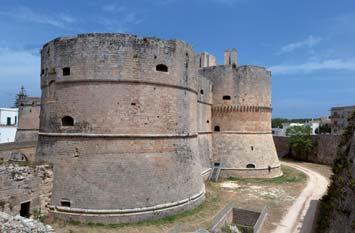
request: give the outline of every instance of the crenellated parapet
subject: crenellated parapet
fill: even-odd
[[[272,112],[272,108],[271,107],[253,106],[234,105],[219,105],[215,106],[215,104],[212,108],[212,112],[215,114],[222,113],[220,114],[231,112],[246,112],[265,113],[270,113]]]

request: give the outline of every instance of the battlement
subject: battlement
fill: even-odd
[[[40,106],[41,102],[41,98],[39,97],[27,97],[23,98],[20,98],[19,103],[20,106]]]
[[[146,45],[150,43],[163,43],[173,45],[173,44],[180,45],[184,44],[192,48],[192,47],[182,40],[174,39],[170,39],[166,40],[155,37],[142,37],[137,35],[121,33],[86,33],[82,34],[79,34],[72,36],[59,37],[52,40],[48,42],[43,45],[42,50],[47,48],[50,44],[57,43],[62,43],[69,42],[82,39],[85,40],[102,40],[107,41],[111,40],[124,42],[129,43],[133,41]]]

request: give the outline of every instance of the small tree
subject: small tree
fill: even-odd
[[[292,127],[291,127],[286,130],[286,134],[289,138],[288,139],[288,143],[291,150],[298,158],[307,158],[309,154],[312,150],[314,146],[313,143],[311,136],[312,129],[308,126],[294,126]]]
[[[323,124],[325,125],[321,125],[316,129],[315,133],[318,134],[324,134],[331,133],[331,129],[329,125],[327,124]]]
[[[19,107],[20,106],[20,102],[25,99],[27,98],[26,89],[25,91],[24,85],[23,87],[22,85],[20,90],[16,95],[15,106],[15,107]]]

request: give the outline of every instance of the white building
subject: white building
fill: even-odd
[[[0,143],[4,143],[13,142],[15,141],[16,132],[18,124],[18,109],[16,108],[0,108]]]
[[[310,122],[304,123],[282,123],[282,128],[273,128],[272,131],[273,135],[276,136],[286,136],[286,132],[288,128],[296,126],[307,126],[311,127],[311,135],[316,135],[316,129],[319,128],[319,122],[311,121]]]

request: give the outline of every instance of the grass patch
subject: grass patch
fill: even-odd
[[[283,175],[275,178],[245,178],[231,177],[227,178],[227,180],[234,181],[236,181],[240,183],[244,183],[263,184],[271,184],[298,183],[302,183],[306,181],[307,179],[307,175],[302,172],[290,167],[284,165],[283,164],[281,168],[283,172]]]

